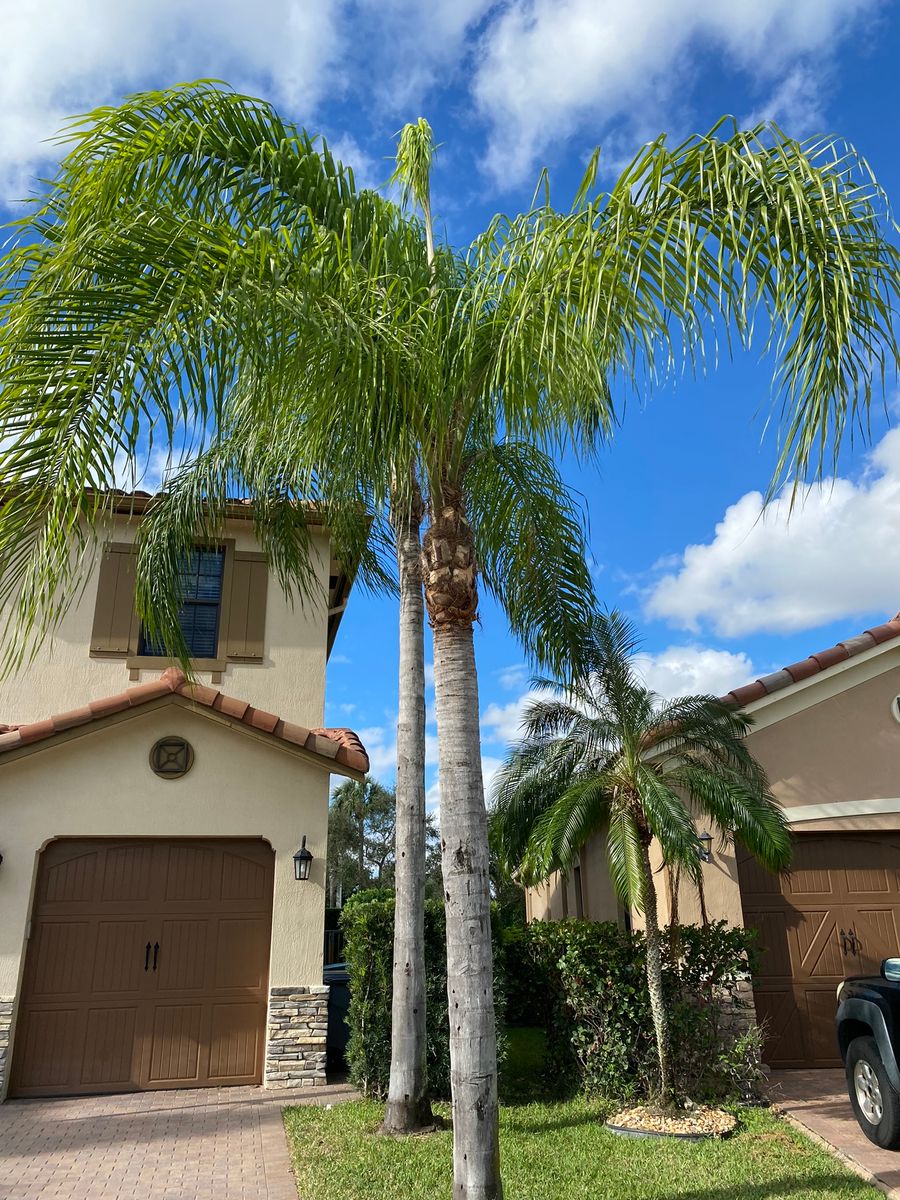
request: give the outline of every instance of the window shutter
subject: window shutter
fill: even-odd
[[[265,617],[268,579],[268,565],[265,556],[256,552],[235,551],[232,564],[231,583],[227,617],[226,655],[229,660],[246,661],[262,661],[264,654]]]
[[[91,652],[127,655],[136,653],[139,627],[134,605],[135,583],[135,555],[133,545],[110,543],[104,549],[100,564],[97,595],[91,643]]]

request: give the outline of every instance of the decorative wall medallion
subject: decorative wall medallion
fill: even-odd
[[[176,736],[170,736],[158,740],[151,749],[149,758],[151,769],[160,777],[166,779],[177,779],[182,777],[191,769],[194,759],[193,748],[186,739]]]

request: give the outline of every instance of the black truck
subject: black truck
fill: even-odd
[[[885,1149],[900,1149],[900,973],[900,957],[883,960],[880,977],[848,978],[838,988],[838,1006],[835,1019],[838,1043],[845,1067],[850,1101],[861,1129],[872,1142]]]

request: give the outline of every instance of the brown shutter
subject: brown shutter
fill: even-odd
[[[265,619],[268,576],[268,566],[265,556],[256,552],[236,551],[233,556],[230,593],[226,619],[227,625],[225,652],[228,659],[243,661],[262,661],[264,654]]]
[[[91,643],[91,652],[128,655],[137,653],[139,627],[134,604],[135,582],[135,560],[134,547],[129,544],[110,543],[104,549],[100,564],[97,595]]]

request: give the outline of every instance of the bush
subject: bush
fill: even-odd
[[[548,1065],[551,1079],[569,1081],[589,1092],[617,1099],[640,1098],[652,1090],[657,1074],[656,1048],[645,978],[645,943],[642,934],[623,931],[616,924],[568,920],[560,922],[532,924],[527,931],[527,951],[548,997]],[[671,1026],[674,1069],[679,1092],[696,1100],[746,1098],[759,1080],[759,1034],[747,1026],[748,1005],[742,994],[755,962],[752,933],[720,923],[705,927],[683,926],[664,944],[664,983]]]
[[[351,999],[347,1018],[351,1034],[346,1054],[350,1078],[366,1095],[381,1099],[387,1095],[390,1065],[394,900],[392,892],[372,890],[355,895],[344,907],[342,918],[345,941],[344,952],[350,978]],[[446,932],[443,902],[432,899],[425,904],[426,1031],[426,1057],[430,1095],[435,1099],[450,1098],[449,1025],[446,976]],[[495,925],[495,1007],[499,1028],[503,1026],[504,998],[502,959]],[[498,1060],[502,1058],[504,1040],[498,1035]]]

